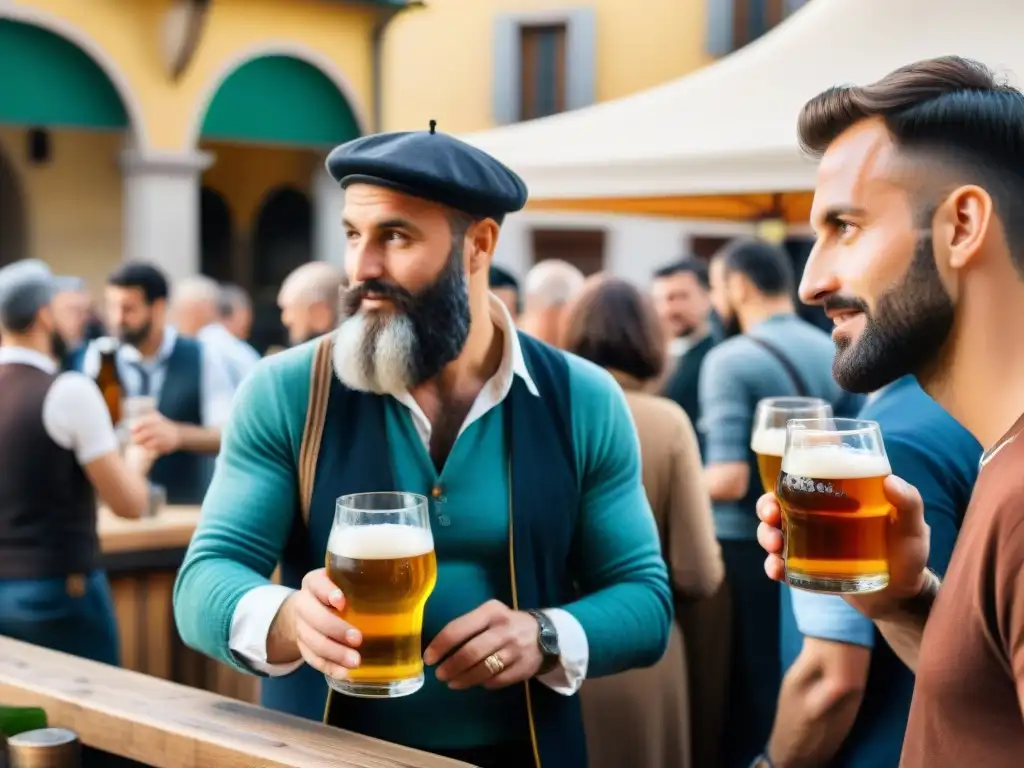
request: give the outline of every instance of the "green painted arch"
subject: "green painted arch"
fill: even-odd
[[[0,124],[11,124],[106,129],[126,129],[130,123],[125,107],[114,85],[96,62],[71,42],[40,27],[0,18],[0,71],[9,75],[0,77]]]
[[[344,94],[320,69],[295,57],[275,54],[263,56],[250,60],[232,72],[218,88],[204,116],[200,138],[265,144],[269,143],[303,147],[318,147],[338,144],[361,135],[355,114]]]

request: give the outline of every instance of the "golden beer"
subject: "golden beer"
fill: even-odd
[[[421,638],[424,607],[436,583],[438,569],[430,529],[410,525],[386,523],[373,525],[337,527],[332,532],[326,557],[326,568],[329,579],[342,590],[346,602],[340,616],[362,634],[362,643],[358,648],[361,658],[359,667],[350,671],[345,680],[332,682],[332,687],[350,695],[372,697],[394,697],[416,692],[423,684],[423,670]]]
[[[785,447],[786,433],[785,428],[772,427],[755,431],[751,443],[751,447],[757,458],[757,464],[762,485],[764,492],[774,492],[781,469],[783,455]]]
[[[789,448],[783,458],[776,494],[783,512],[787,582],[792,586],[826,592],[869,592],[885,588],[889,580],[886,534],[893,509],[884,495],[883,481],[892,472],[884,452],[874,453],[833,443]]]

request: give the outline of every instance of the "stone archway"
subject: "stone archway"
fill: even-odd
[[[28,257],[25,208],[19,181],[15,169],[5,153],[4,148],[0,145],[0,267],[20,259]]]

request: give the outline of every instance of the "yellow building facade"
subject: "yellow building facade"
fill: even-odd
[[[58,272],[83,276],[94,292],[122,259],[141,259],[159,264],[172,279],[200,271],[247,287],[270,317],[280,278],[310,257],[340,261],[344,248],[338,217],[342,195],[323,170],[324,155],[334,145],[370,131],[420,129],[432,118],[447,132],[461,133],[617,98],[691,72],[724,51],[708,43],[716,27],[732,39],[755,5],[783,8],[787,0],[427,0],[0,0],[0,70],[10,74],[0,77],[0,264],[22,257],[44,258]],[[568,240],[555,232],[529,242],[510,225],[510,247],[532,253],[543,246],[588,257],[598,240],[573,240],[571,221]]]

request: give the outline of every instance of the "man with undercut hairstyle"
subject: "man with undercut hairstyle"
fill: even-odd
[[[1024,471],[1024,338],[1019,330],[1024,326],[1024,95],[977,62],[949,56],[912,63],[869,85],[832,88],[807,102],[798,121],[801,143],[820,160],[811,220],[818,238],[805,270],[799,294],[805,302],[821,305],[834,321],[835,376],[842,385],[856,391],[873,391],[909,373],[975,437],[984,451],[974,492],[943,580],[927,569],[931,538],[919,492],[898,477],[887,478],[885,492],[896,513],[888,529],[889,585],[881,591],[846,599],[874,622],[891,647],[917,675],[901,760],[903,768],[951,766],[1017,767],[1024,757]],[[765,567],[771,578],[784,578],[779,507],[771,495],[759,499],[759,540],[769,554]],[[773,756],[767,753],[759,764],[771,767]]]

